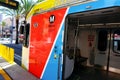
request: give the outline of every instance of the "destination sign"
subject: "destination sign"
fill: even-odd
[[[19,3],[17,1],[13,0],[0,0],[0,5],[3,6],[13,9],[18,9],[18,7]]]

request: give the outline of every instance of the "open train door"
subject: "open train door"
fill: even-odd
[[[108,8],[91,11],[84,12],[72,14],[68,15],[66,19],[65,31],[64,48],[64,74],[64,78],[66,78],[66,73],[69,73],[69,76],[75,68],[75,60],[76,56],[75,55],[77,54],[76,49],[79,50],[80,57],[85,58],[87,58],[85,66],[94,67],[99,66],[99,68],[105,69],[107,73],[110,71],[117,72],[115,73],[120,73],[120,35],[120,7],[110,7],[112,8]],[[68,65],[67,63],[68,60]],[[70,65],[72,66],[69,66]]]

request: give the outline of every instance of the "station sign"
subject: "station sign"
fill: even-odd
[[[3,6],[13,9],[18,9],[18,7],[19,3],[17,1],[13,0],[0,0],[0,5]]]

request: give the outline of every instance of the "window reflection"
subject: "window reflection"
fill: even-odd
[[[120,30],[116,30],[113,35],[113,48],[114,50],[113,51],[119,54],[120,54]]]

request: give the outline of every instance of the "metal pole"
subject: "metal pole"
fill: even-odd
[[[110,28],[109,37],[109,46],[107,59],[107,65],[106,76],[106,80],[108,80],[109,74],[109,66],[110,58],[110,54],[111,42],[111,30]]]
[[[11,42],[10,40],[11,44],[13,40],[13,31],[14,21],[14,17],[12,16],[11,22],[12,20],[12,24],[11,28],[12,26],[11,31],[11,40],[10,38]]]

